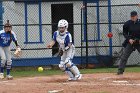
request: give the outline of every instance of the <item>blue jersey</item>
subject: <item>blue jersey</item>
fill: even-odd
[[[62,49],[68,46],[69,43],[72,43],[72,38],[71,34],[67,31],[66,30],[66,34],[62,35],[59,34],[59,31],[55,31],[53,35],[53,39],[54,41],[59,43],[60,48],[62,48]]]
[[[0,45],[1,47],[10,46],[11,41],[15,41],[13,42],[17,41],[16,35],[12,30],[10,35],[10,33],[6,33],[4,30],[1,30],[0,33]]]

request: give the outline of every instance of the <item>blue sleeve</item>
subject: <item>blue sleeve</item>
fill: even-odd
[[[53,35],[53,39],[56,43],[57,32],[54,32]]]
[[[70,43],[70,39],[68,35],[67,35],[65,39],[67,44]]]
[[[66,40],[68,43],[72,43],[72,37],[70,33],[66,36]]]
[[[72,43],[72,39],[71,34],[68,34],[65,39],[66,43],[65,41],[65,46],[68,46],[69,43]]]

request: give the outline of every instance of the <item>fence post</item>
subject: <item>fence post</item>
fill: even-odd
[[[84,7],[84,32],[86,33],[84,33],[86,41],[86,67],[88,67],[88,39],[87,26],[87,1],[84,1],[84,5],[83,3]]]
[[[2,27],[3,23],[3,18],[4,8],[2,6],[2,1],[0,1],[0,26],[1,24],[0,29],[1,30],[3,29],[3,25]]]
[[[111,11],[111,0],[108,0],[108,21],[109,25],[108,23],[109,31],[110,32],[112,32],[112,25],[110,24],[112,24]],[[112,56],[112,38],[109,38],[109,44],[110,52],[110,56]]]

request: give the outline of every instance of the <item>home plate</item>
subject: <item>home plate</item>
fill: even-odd
[[[112,81],[115,83],[128,83],[128,81]]]
[[[1,81],[5,83],[9,81]]]
[[[64,90],[62,89],[60,90],[56,90],[48,91],[48,93],[64,93]]]

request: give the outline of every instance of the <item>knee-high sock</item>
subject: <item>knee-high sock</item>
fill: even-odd
[[[68,67],[67,69],[66,67],[65,72],[69,77],[70,78],[74,78],[74,74],[73,74]]]
[[[7,75],[10,75],[11,65],[7,65]]]
[[[4,66],[6,66],[2,63],[1,62],[0,70],[1,72],[0,73],[4,73]]]

